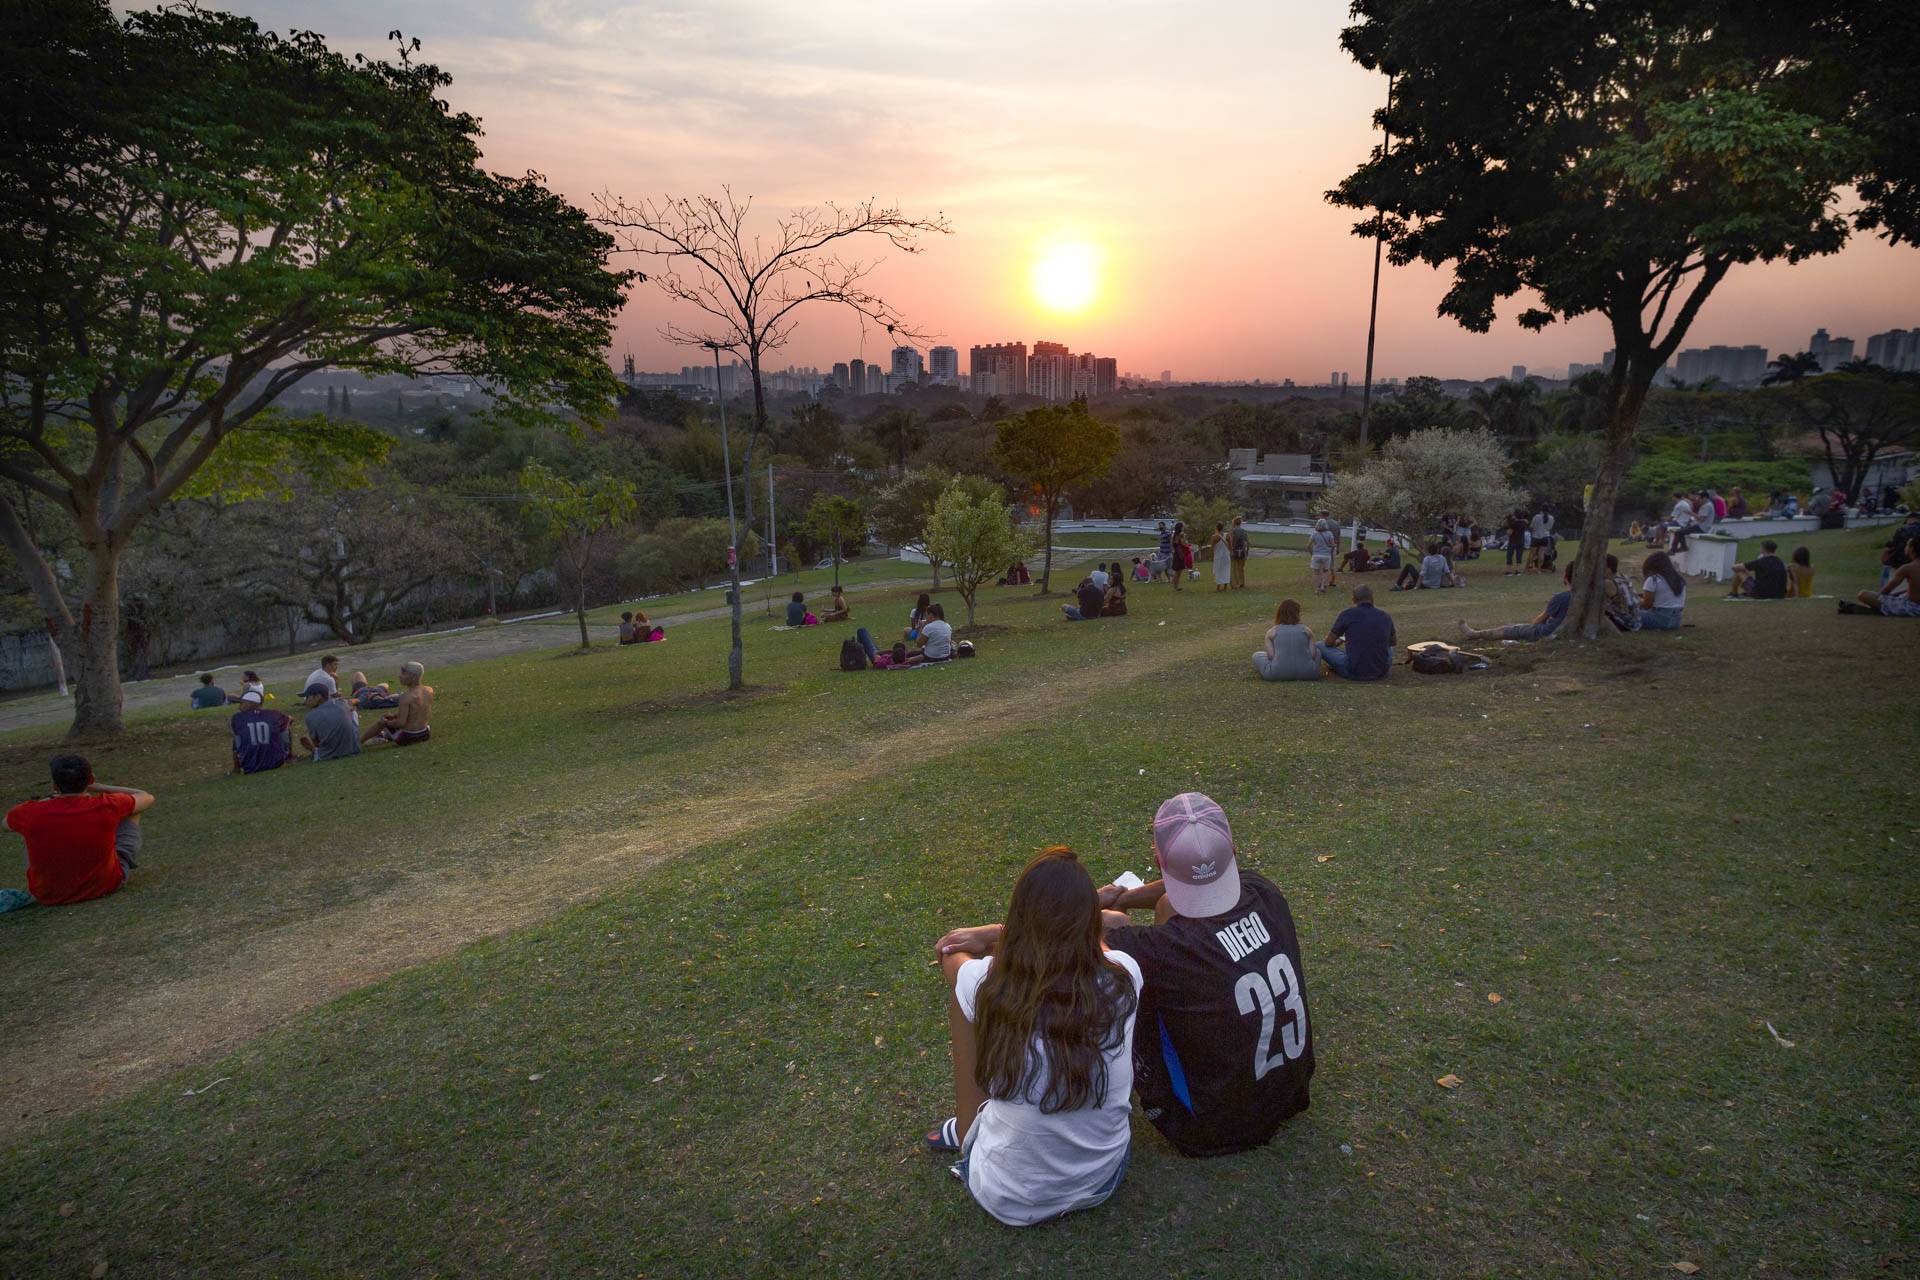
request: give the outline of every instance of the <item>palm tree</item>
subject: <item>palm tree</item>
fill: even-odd
[[[876,443],[890,454],[897,468],[904,470],[908,459],[912,453],[925,445],[928,437],[916,411],[895,406],[886,410],[867,426],[868,433]]]
[[[1762,380],[1765,385],[1793,384],[1805,377],[1816,375],[1821,372],[1820,360],[1809,351],[1793,354],[1783,353],[1769,362],[1769,371]]]
[[[1539,384],[1529,378],[1518,381],[1502,381],[1491,387],[1475,387],[1469,394],[1469,409],[1494,433],[1508,440],[1532,440],[1545,418],[1539,402],[1541,393]]]
[[[1555,430],[1574,435],[1585,435],[1603,431],[1608,419],[1607,394],[1608,374],[1601,370],[1591,370],[1570,381],[1565,392],[1556,397],[1552,414]]]

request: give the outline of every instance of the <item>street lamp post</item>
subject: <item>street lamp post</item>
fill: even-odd
[[[721,372],[720,353],[724,349],[721,343],[710,341],[704,344],[713,352],[716,372],[715,390],[723,452],[729,535],[727,557],[730,580],[731,628],[731,645],[728,664],[729,690],[737,690],[743,687],[742,618],[743,609],[729,447]]]
[[[1359,426],[1359,441],[1363,451],[1367,446],[1377,323],[1378,294],[1381,275],[1384,238],[1384,232],[1376,234],[1363,389],[1363,403]],[[1386,157],[1390,149],[1390,134],[1383,129],[1382,159]],[[1393,82],[1390,74],[1388,90],[1388,107],[1391,107]]]

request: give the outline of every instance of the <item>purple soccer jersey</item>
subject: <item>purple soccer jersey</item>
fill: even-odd
[[[281,712],[257,707],[238,711],[231,719],[235,752],[243,772],[249,774],[274,769],[284,764],[291,754],[290,733],[291,718]]]

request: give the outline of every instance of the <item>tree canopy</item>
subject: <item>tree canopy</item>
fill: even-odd
[[[1026,481],[1040,500],[1044,516],[1044,560],[1041,593],[1050,591],[1052,531],[1065,490],[1106,472],[1121,442],[1117,429],[1090,414],[1084,401],[1076,400],[1064,405],[1048,405],[1031,409],[997,424],[991,460],[1001,469]]]
[[[1499,303],[1525,291],[1530,297],[1517,318],[1528,329],[1597,311],[1609,318],[1617,355],[1609,375],[1607,450],[1595,483],[1571,633],[1596,635],[1601,611],[1600,554],[1643,399],[1716,285],[1736,264],[1793,261],[1838,250],[1853,225],[1905,242],[1920,236],[1920,149],[1913,146],[1916,89],[1910,61],[1920,30],[1915,5],[1886,0],[1839,7],[1740,1],[1607,0],[1583,5],[1515,5],[1496,0],[1356,0],[1342,43],[1361,65],[1390,75],[1391,97],[1378,119],[1390,138],[1328,195],[1340,205],[1370,211],[1355,233],[1385,238],[1391,261],[1450,268],[1451,282],[1438,310],[1475,332],[1490,329]],[[1837,202],[1849,185],[1862,197],[1850,213]]]
[[[1340,474],[1327,491],[1324,505],[1336,518],[1421,537],[1438,527],[1443,516],[1465,513],[1487,523],[1524,502],[1526,495],[1509,483],[1509,458],[1498,440],[1489,431],[1436,428],[1390,439],[1379,454],[1357,471]]]
[[[0,26],[0,106],[11,123],[0,161],[0,236],[9,246],[0,270],[0,476],[69,513],[90,563],[77,628],[64,593],[9,495],[0,495],[0,538],[23,564],[42,608],[71,634],[79,661],[75,732],[119,730],[117,560],[132,531],[211,467],[253,467],[308,451],[354,454],[363,438],[278,414],[280,396],[316,370],[465,375],[487,386],[502,409],[523,419],[604,416],[615,386],[603,356],[630,274],[606,269],[611,240],[534,176],[501,176],[480,166],[479,122],[438,97],[450,78],[403,47],[391,61],[342,56],[311,31],[276,36],[244,18],[181,5],[115,17],[104,2],[9,5]]]

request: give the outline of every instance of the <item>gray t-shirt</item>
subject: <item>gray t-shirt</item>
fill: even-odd
[[[323,761],[358,754],[360,745],[357,715],[349,705],[337,698],[331,698],[307,712],[304,725],[315,744],[314,761]]]
[[[1444,556],[1433,554],[1425,557],[1422,561],[1420,569],[1421,586],[1432,589],[1441,588],[1446,582],[1449,566]]]
[[[924,651],[926,658],[936,660],[952,657],[952,629],[949,623],[943,620],[936,619],[925,624],[923,629]]]

